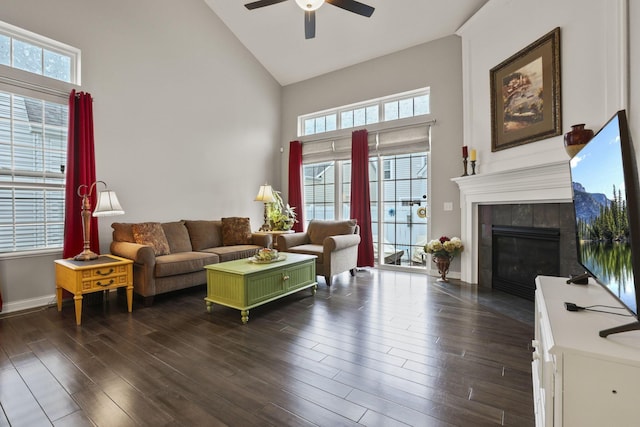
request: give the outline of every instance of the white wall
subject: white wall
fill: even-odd
[[[284,87],[283,94],[283,112],[282,117],[283,141],[297,140],[297,116],[428,86],[431,88],[431,114],[436,123],[432,128],[430,203],[432,235],[460,235],[460,215],[458,189],[449,179],[462,175],[461,147],[462,143],[462,113],[461,46],[459,37],[454,35],[423,44],[305,81]],[[283,166],[281,181],[286,184],[288,173],[286,160]],[[443,202],[452,202],[455,210],[444,212]],[[284,159],[288,159],[288,141],[284,144]],[[456,271],[457,262],[453,264],[452,272]]]
[[[533,3],[522,0],[491,0],[457,32],[462,37],[463,53],[464,109],[464,143],[478,150],[479,171],[492,172],[568,160],[563,144],[563,135],[492,153],[491,147],[490,70],[503,61],[555,28],[561,27],[561,61],[562,127],[564,133],[570,130],[572,124],[581,123],[596,131],[618,110],[624,107],[623,55],[621,50],[625,36],[621,31],[621,13],[625,0],[540,0]]]
[[[481,172],[501,172],[493,176],[505,176],[504,172],[514,171],[529,167],[539,170],[550,170],[543,167],[567,163],[567,179],[553,183],[562,185],[570,195],[569,157],[564,150],[563,135],[492,153],[491,148],[490,74],[492,68],[555,28],[560,27],[561,45],[562,133],[570,130],[572,124],[581,123],[596,131],[620,109],[628,109],[631,129],[637,151],[640,146],[640,121],[639,108],[640,96],[637,92],[637,77],[640,66],[637,48],[640,44],[640,34],[633,24],[640,22],[640,11],[636,2],[625,0],[541,0],[532,4],[523,0],[491,0],[457,32],[462,38],[463,53],[464,109],[464,143],[477,149]],[[472,283],[475,276],[472,257],[477,257],[477,251],[466,251],[461,258],[465,270],[461,276]],[[465,222],[464,230],[472,230],[477,220],[471,210],[463,215]],[[473,241],[472,233],[463,230],[463,237]],[[497,192],[507,186],[495,184],[494,188]],[[513,197],[522,200],[522,193]],[[475,193],[471,199],[480,200]],[[478,185],[472,181],[464,185]]]
[[[629,18],[630,40],[629,44],[630,60],[630,91],[629,114],[629,125],[634,139],[634,143],[636,154],[640,152],[640,57],[640,2],[634,1],[629,1]],[[640,168],[640,161],[637,160],[638,164]]]
[[[240,43],[202,0],[55,0],[3,0],[0,12],[0,20],[82,49],[82,89],[94,96],[94,123],[97,177],[116,191],[127,214],[100,220],[101,251],[107,252],[111,237],[111,222],[159,221],[183,219],[211,219],[234,215],[249,216],[256,230],[262,222],[263,206],[253,200],[260,184],[267,180],[279,186],[280,174],[280,121],[281,87]],[[0,260],[0,282],[6,312],[48,302],[54,291],[53,259],[62,255]]]

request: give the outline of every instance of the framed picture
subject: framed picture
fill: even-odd
[[[498,151],[554,136],[561,135],[562,131],[561,116],[560,63],[560,28],[558,27],[490,70],[492,129],[492,152]]]

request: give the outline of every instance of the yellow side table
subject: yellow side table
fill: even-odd
[[[82,304],[83,294],[126,287],[128,311],[132,312],[133,290],[133,261],[113,255],[100,255],[97,259],[88,261],[77,261],[72,258],[68,259],[55,260],[56,290],[57,305],[58,311],[62,311],[62,294],[63,288],[74,295],[76,321],[77,326],[81,324]]]

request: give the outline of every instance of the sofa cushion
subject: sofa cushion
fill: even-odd
[[[252,235],[249,218],[233,217],[222,218],[222,241],[224,246],[237,245],[246,245],[252,243]]]
[[[195,272],[203,269],[205,265],[214,264],[219,262],[219,258],[215,254],[200,252],[182,252],[178,253],[156,257],[156,262],[154,274],[156,278],[173,276],[182,274]]]
[[[357,221],[353,219],[349,220],[325,220],[327,221],[319,220],[312,220],[309,224],[307,234],[309,235],[309,239],[312,244],[322,245],[325,238],[328,237],[338,235],[352,234],[355,232]]]
[[[134,224],[128,223],[120,223],[116,222],[111,224],[111,226],[114,230],[112,236],[113,241],[123,242],[136,243],[133,235],[132,226]]]
[[[170,253],[170,248],[163,229],[160,223],[154,222],[147,222],[145,223],[133,224],[132,228],[134,239],[137,244],[147,245],[152,247],[156,256],[162,255],[166,255]]]
[[[192,251],[192,247],[188,231],[183,221],[174,221],[176,222],[163,223],[161,224],[168,242],[170,249],[170,253],[188,252]]]
[[[188,230],[192,248],[193,251],[201,251],[201,250],[222,245],[222,241],[221,222],[213,220],[185,220],[185,225]]]
[[[324,253],[322,245],[308,244],[296,246],[288,249],[288,252],[297,253],[302,254],[313,255],[317,256],[316,263],[322,264],[324,263],[323,258]]]
[[[256,251],[262,248],[261,246],[253,245],[236,245],[232,246],[224,246],[206,249],[205,252],[216,254],[219,258],[220,262],[230,261],[245,258],[251,257],[255,255]]]

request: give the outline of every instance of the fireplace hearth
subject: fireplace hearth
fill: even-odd
[[[560,271],[560,230],[556,228],[505,226],[493,225],[492,230],[492,287],[530,300],[534,300],[535,284],[536,276],[541,275],[558,276]]]

